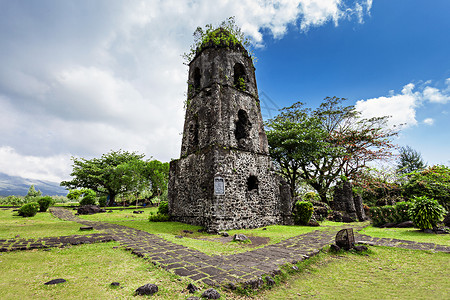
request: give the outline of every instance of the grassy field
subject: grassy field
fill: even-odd
[[[189,281],[157,267],[125,250],[116,242],[73,246],[62,249],[38,250],[0,253],[0,299],[135,299],[134,292],[137,287],[147,283],[159,284],[159,292],[148,298],[155,299],[186,299],[189,295],[185,289]],[[278,284],[270,290],[251,292],[249,297],[220,289],[221,299],[417,299],[449,299],[450,287],[450,257],[448,253],[435,253],[383,247],[371,247],[369,252],[363,255],[347,253],[332,254],[325,252],[299,264],[300,271],[276,278]],[[147,220],[149,212],[157,208],[147,208],[143,214],[134,214],[132,209],[81,217],[86,219],[112,222],[148,231],[159,235],[169,240],[213,254],[241,252],[254,249],[250,244],[222,243],[219,236],[196,232],[200,227],[173,222],[151,223]],[[58,220],[47,213],[41,213],[31,219],[13,216],[11,210],[0,210],[0,236],[13,237],[18,234],[22,237],[37,237],[79,234],[80,224]],[[272,243],[293,236],[315,230],[334,230],[343,225],[325,221],[320,228],[293,226],[268,226],[266,230],[260,229],[229,231],[230,235],[237,233],[270,238]],[[436,243],[448,245],[449,237],[424,234],[412,229],[383,229],[368,227],[361,233],[376,236]],[[64,278],[68,282],[48,287],[43,283],[56,278]],[[120,282],[120,288],[111,287],[110,282]],[[174,236],[183,234],[192,238],[179,239]],[[182,230],[192,230],[194,234],[185,234]]]
[[[99,231],[79,231],[80,224],[72,222],[66,222],[52,216],[49,212],[41,213],[38,212],[36,216],[28,218],[26,218],[19,216],[11,209],[6,209],[2,208],[0,211],[0,239],[21,238],[34,238],[69,235],[88,234],[95,233]]]
[[[189,281],[167,272],[124,250],[115,242],[98,244],[84,245],[61,249],[25,251],[0,254],[0,264],[2,271],[0,277],[0,299],[136,299],[133,295],[136,288],[147,283],[156,283],[160,290],[150,299],[187,299],[186,287]],[[254,292],[248,297],[221,290],[222,299],[396,299],[448,299],[450,287],[449,255],[444,253],[434,253],[382,247],[372,247],[368,255],[346,254],[342,253],[338,255],[323,253],[300,265],[300,272],[291,274],[273,289]],[[65,278],[67,283],[45,287],[44,283],[54,278]],[[120,282],[120,288],[110,287],[110,282]],[[204,290],[207,288],[196,284]]]
[[[424,251],[418,251],[384,247],[371,247],[368,255],[348,254],[341,254],[337,255],[323,254],[298,274],[294,275],[285,282],[268,291],[263,292],[257,295],[257,299],[449,299],[450,293],[450,258],[448,253],[432,253]]]

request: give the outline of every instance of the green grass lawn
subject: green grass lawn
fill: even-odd
[[[438,234],[422,233],[419,229],[413,228],[380,228],[369,226],[358,232],[364,234],[375,237],[397,239],[428,243],[433,243],[443,245],[450,246],[450,234]]]
[[[113,249],[120,245],[115,242],[75,246],[63,249],[55,248],[48,251],[41,250],[0,253],[0,299],[137,299],[132,295],[138,287],[147,283],[153,283],[159,285],[159,292],[151,299],[186,299],[186,293],[180,293],[189,283],[182,281],[178,281],[176,276],[153,265],[122,249]],[[57,278],[64,278],[67,282],[55,285],[44,285],[44,283]],[[120,282],[119,288],[113,288],[109,285],[113,282]]]
[[[448,253],[432,253],[424,251],[418,251],[384,247],[371,247],[368,256],[355,254],[341,253],[337,255],[322,254],[317,258],[312,258],[312,263],[301,270],[299,274],[294,275],[284,282],[272,289],[255,295],[257,299],[449,299],[450,293],[450,257]]]
[[[0,209],[0,239],[21,238],[36,238],[56,236],[74,235],[83,234],[91,234],[99,231],[80,231],[79,229],[81,225],[77,223],[64,221],[52,216],[49,212],[42,213],[38,212],[36,216],[25,218],[17,215],[17,212],[13,212],[12,209]]]
[[[186,299],[189,295],[185,290],[189,281],[185,278],[180,278],[155,266],[123,249],[115,242],[74,246],[62,249],[24,251],[0,253],[0,299],[137,299],[133,294],[136,288],[146,283],[156,283],[159,287],[159,292],[148,298],[155,299]],[[450,291],[450,280],[449,255],[445,253],[437,253],[382,247],[371,247],[368,256],[344,253],[335,254],[323,253],[299,265],[301,271],[291,274],[272,289],[255,292],[247,297],[219,289],[223,299],[399,299],[448,299]],[[45,287],[44,283],[54,278],[65,278],[67,283]],[[120,288],[110,288],[110,282],[120,282]],[[202,289],[196,296],[208,287],[197,284]]]
[[[161,290],[151,299],[185,299],[189,296],[185,289],[189,282],[153,265],[123,249],[117,242],[73,246],[61,249],[23,251],[0,253],[0,299],[136,299],[133,293],[136,288],[146,283],[157,283]],[[299,264],[300,272],[288,276],[272,289],[257,292],[248,297],[221,290],[222,299],[297,299],[301,298],[332,299],[448,299],[450,290],[450,262],[448,253],[434,253],[383,247],[370,247],[369,256],[343,253],[333,254],[324,253]],[[85,219],[115,223],[151,232],[169,240],[211,254],[227,254],[252,250],[251,245],[219,242],[220,236],[197,232],[200,227],[174,222],[148,222],[148,216],[151,211],[155,212],[157,208],[146,208],[144,214],[133,214],[133,210],[116,210],[112,213],[105,213],[81,217]],[[58,220],[46,212],[31,218],[15,217],[11,210],[0,210],[0,237],[37,237],[80,234],[78,223]],[[350,224],[323,222],[321,227],[287,226],[274,225],[256,229],[228,231],[230,235],[236,233],[271,238],[271,244],[293,236],[316,230],[336,230],[343,226],[354,227],[363,224]],[[384,229],[368,227],[362,233],[374,236],[438,243],[448,245],[448,236],[425,234],[412,229]],[[56,278],[65,278],[67,282],[59,285],[46,286],[42,283]],[[110,288],[110,283],[116,281],[122,283],[120,288]],[[177,239],[175,235],[185,235],[187,238]],[[192,230],[193,234],[183,233],[183,230]]]

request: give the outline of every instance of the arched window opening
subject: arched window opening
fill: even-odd
[[[253,175],[251,175],[247,180],[247,187],[248,191],[257,190],[258,190],[258,182],[259,184],[257,177]]]
[[[200,88],[201,84],[201,75],[199,67],[195,68],[193,76],[194,82],[193,81],[194,88],[197,92]]]
[[[236,63],[234,66],[234,79],[233,83],[236,88],[242,91],[244,91],[246,90],[247,78],[245,70],[245,67],[240,63]]]
[[[236,123],[235,136],[237,140],[243,139],[248,137],[251,126],[247,112],[242,109],[238,111],[238,119]]]

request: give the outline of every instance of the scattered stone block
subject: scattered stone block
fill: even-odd
[[[195,296],[193,296],[186,299],[187,300],[199,300],[201,299]]]
[[[142,286],[137,289],[136,289],[135,293],[138,295],[152,295],[158,292],[158,287],[157,285],[148,283]]]
[[[218,233],[224,237],[228,237],[230,235],[228,233],[224,231],[225,232],[223,232]]]
[[[99,206],[95,205],[85,205],[79,208],[78,207],[77,213],[81,215],[86,215],[99,213],[103,212],[106,212],[106,210],[100,208]]]
[[[317,227],[321,225],[316,221],[314,220],[310,220],[307,225],[308,226]]]
[[[357,241],[356,244],[361,244],[370,246],[374,246],[376,244],[370,241]]]
[[[244,284],[245,287],[250,287],[250,288],[255,290],[261,288],[264,284],[264,282],[261,277],[258,277],[257,279],[246,281]]]
[[[233,241],[237,241],[241,242],[249,240],[248,237],[247,237],[243,234],[235,234],[233,237]]]
[[[395,226],[395,227],[400,228],[410,228],[414,227],[414,223],[411,221],[406,221],[401,223],[400,223]]]
[[[116,287],[120,286],[120,283],[118,282],[113,282],[109,285]]]
[[[211,288],[203,292],[201,296],[202,298],[211,299],[219,299],[221,297],[219,293],[215,289]]]
[[[48,285],[52,285],[66,282],[66,280],[61,278],[57,278],[59,279],[54,279],[49,281],[43,284]]]
[[[357,252],[361,252],[369,250],[367,249],[369,248],[363,245],[356,245],[358,246],[354,246],[354,248]]]
[[[389,228],[396,227],[397,224],[395,223],[386,223],[382,225],[381,228]]]
[[[268,286],[272,286],[275,285],[275,282],[273,278],[269,276],[266,276],[265,279]]]
[[[79,230],[84,231],[93,230],[93,227],[91,226],[83,226],[79,228],[81,229]]]
[[[194,293],[199,290],[198,287],[197,288],[194,284],[190,283],[189,283],[187,287],[187,289],[189,292],[190,293]]]
[[[339,245],[334,244],[330,245],[330,251],[333,252],[338,252],[342,249],[338,246]]]
[[[178,235],[174,237],[177,238],[182,239],[184,237],[180,235]]]

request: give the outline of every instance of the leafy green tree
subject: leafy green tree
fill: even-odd
[[[166,190],[167,192],[169,173],[169,162],[161,162],[157,160],[152,160],[146,163],[145,170],[145,174],[149,178],[151,183],[152,197],[157,197],[162,195]]]
[[[397,165],[397,172],[401,174],[406,174],[410,173],[414,171],[421,171],[426,168],[426,164],[423,159],[420,153],[409,146],[401,147]]]
[[[96,203],[96,192],[90,189],[82,189],[82,195],[83,197],[80,202],[79,201],[80,206],[89,205],[95,205]]]
[[[75,201],[77,201],[82,194],[83,194],[83,190],[81,189],[73,189],[75,190],[70,190],[67,195],[66,197],[70,200]]]
[[[375,160],[389,158],[392,154],[390,150],[394,147],[390,140],[397,132],[386,127],[387,117],[366,119],[361,117],[360,113],[352,106],[343,106],[342,102],[346,99],[334,97],[327,97],[317,109],[313,110],[304,107],[304,103],[298,102],[289,107],[283,108],[278,116],[266,122],[269,151],[280,173],[290,185],[292,194],[295,195],[296,187],[299,180],[303,180],[318,192],[321,201],[327,202],[327,192],[340,176],[355,180],[360,171],[367,167],[367,163]]]
[[[25,197],[25,201],[28,202],[32,202],[30,201],[36,202],[38,197],[39,197],[43,194],[42,193],[40,190],[36,190],[34,185],[31,185],[29,188],[29,189],[26,196]]]
[[[411,199],[415,196],[418,197],[423,196],[437,200],[445,209],[450,210],[450,168],[443,165],[434,165],[436,166],[431,166],[421,171],[417,171],[410,174],[408,182],[402,186],[404,197]]]
[[[110,196],[110,204],[115,202],[116,196],[122,193],[126,193],[132,191],[136,188],[136,184],[141,182],[137,178],[141,176],[141,168],[145,163],[142,159],[144,155],[126,151],[119,150],[104,154],[99,158],[88,159],[72,157],[73,163],[73,170],[71,174],[73,179],[69,181],[63,181],[60,185],[70,189],[83,188],[88,188],[99,194],[106,194]]]
[[[91,189],[100,195],[109,195],[110,199],[109,205],[115,202],[115,198],[119,195],[130,197],[136,197],[142,192],[151,188],[152,197],[162,195],[167,188],[168,181],[169,163],[163,163],[157,160],[143,160],[144,155],[120,150],[105,154],[100,158],[94,158],[89,160],[82,158],[72,158],[73,162],[72,181],[62,181],[60,186],[65,186],[70,189],[85,188]],[[69,199],[78,199],[82,193],[80,190],[71,190],[68,195]]]

